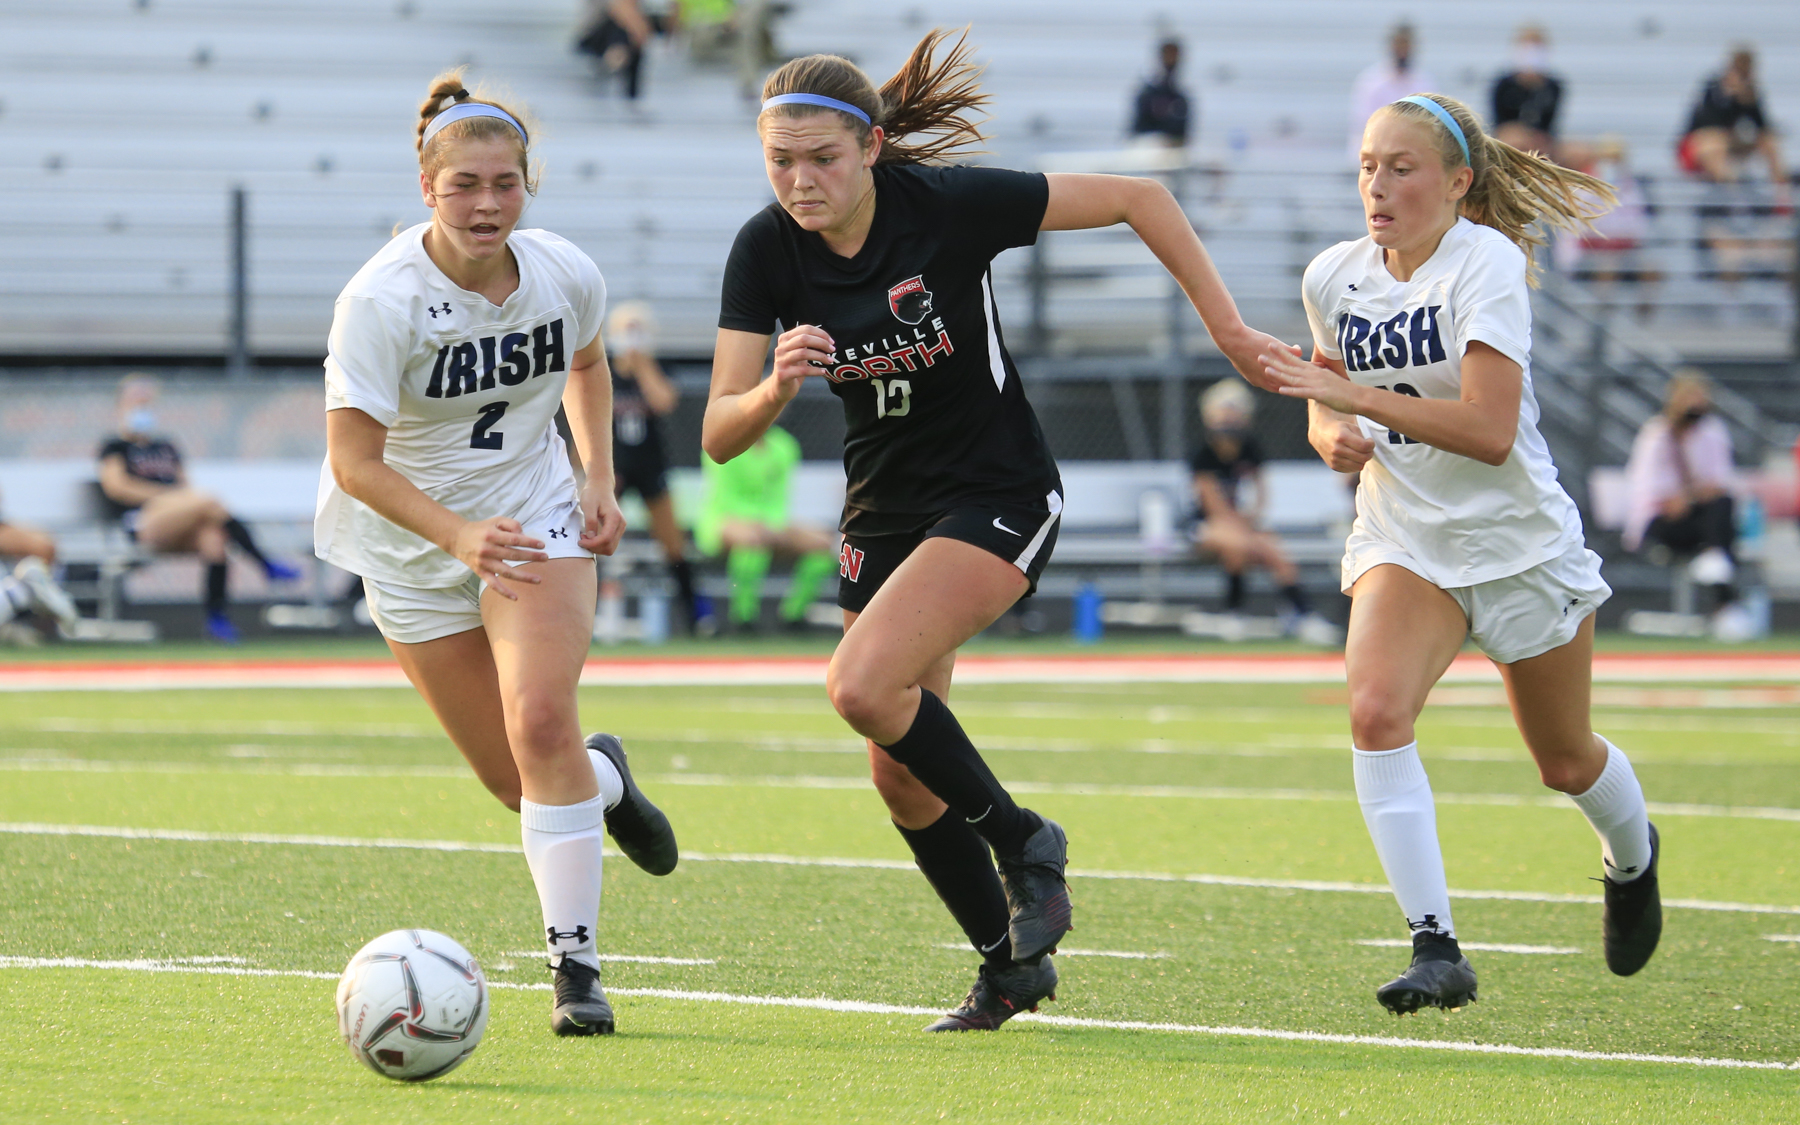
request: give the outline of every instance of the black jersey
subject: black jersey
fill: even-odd
[[[133,441],[120,437],[114,437],[102,445],[97,458],[101,461],[118,454],[122,459],[126,473],[132,478],[158,484],[174,485],[179,483],[182,461],[179,452],[171,442],[158,438],[149,438]],[[112,516],[116,518],[124,512],[134,510],[138,505],[121,504],[107,497],[106,504]]]
[[[1265,459],[1254,437],[1246,435],[1238,440],[1235,455],[1229,460],[1224,458],[1210,441],[1203,437],[1190,459],[1190,469],[1195,476],[1208,475],[1217,477],[1227,503],[1235,511],[1242,509],[1241,485],[1246,480],[1256,476]],[[1200,518],[1205,519],[1207,513],[1202,512]]]
[[[876,166],[876,209],[867,239],[855,257],[838,256],[773,203],[741,228],[726,267],[719,327],[764,335],[806,323],[824,328],[839,349],[825,374],[844,406],[847,426],[844,458],[848,484],[842,530],[865,536],[915,533],[960,502],[979,497],[1043,497],[1060,489],[1060,477],[1003,341],[991,288],[989,264],[1002,250],[1033,244],[1048,201],[1048,183],[1042,174],[967,167]]]
[[[615,460],[621,463],[629,462],[635,465],[653,464],[661,468],[665,459],[659,417],[650,407],[637,380],[622,377],[615,371],[612,376],[613,423]]]

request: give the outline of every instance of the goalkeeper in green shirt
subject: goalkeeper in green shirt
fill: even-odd
[[[753,629],[760,616],[760,587],[776,552],[797,556],[788,592],[779,609],[784,628],[805,628],[805,612],[835,564],[835,537],[815,527],[789,522],[791,486],[801,452],[796,438],[778,426],[772,426],[754,446],[722,466],[701,454],[706,486],[705,502],[694,531],[698,549],[709,555],[725,553],[731,586],[730,623],[738,629]]]

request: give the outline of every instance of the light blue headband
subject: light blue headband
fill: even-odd
[[[513,127],[528,146],[529,140],[526,130],[513,116],[496,106],[475,102],[457,104],[435,116],[427,126],[420,145],[428,144],[441,129],[456,121],[480,117],[489,117],[503,120]]]
[[[790,93],[769,98],[762,103],[762,110],[766,111],[773,107],[790,104],[807,104],[837,110],[851,115],[861,120],[867,125],[872,125],[871,119],[866,112],[852,104],[826,96],[806,93]]]
[[[1426,109],[1445,125],[1459,145],[1465,159],[1465,164],[1472,164],[1469,145],[1462,129],[1451,114],[1434,99],[1421,95],[1412,95],[1397,100],[1395,104],[1404,103],[1416,105]]]

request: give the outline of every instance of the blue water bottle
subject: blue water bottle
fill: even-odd
[[[1082,583],[1075,594],[1073,608],[1073,637],[1078,644],[1093,644],[1101,639],[1103,632],[1101,613],[1103,598],[1097,586],[1091,580]]]

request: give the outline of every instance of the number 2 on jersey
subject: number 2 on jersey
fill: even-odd
[[[470,448],[499,450],[503,448],[504,433],[493,432],[492,427],[498,423],[504,415],[509,405],[505,400],[483,406],[473,428],[470,443]]]
[[[910,398],[911,388],[909,380],[901,379],[884,380],[879,378],[875,378],[870,381],[876,393],[876,410],[878,419],[889,416],[898,417],[907,415],[910,411]],[[899,400],[897,405],[889,406],[890,395]]]
[[[1388,443],[1397,445],[1410,444],[1420,444],[1417,440],[1406,436],[1390,428],[1388,435]],[[1397,383],[1390,388],[1396,393],[1415,398],[1423,397],[1417,389],[1410,384],[1402,383]],[[1378,389],[1390,389],[1384,385],[1378,385]]]

